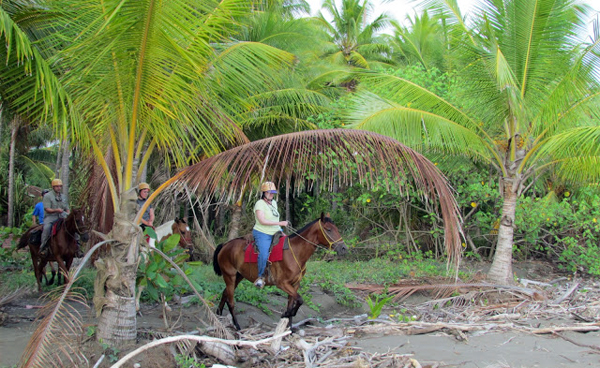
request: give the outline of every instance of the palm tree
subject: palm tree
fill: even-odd
[[[444,70],[449,51],[449,46],[447,42],[448,36],[445,32],[446,30],[443,26],[443,17],[430,16],[426,9],[419,15],[415,13],[414,17],[407,16],[407,20],[411,25],[405,26],[396,21],[391,22],[393,29],[393,36],[384,36],[391,46],[394,60],[398,60],[403,64],[408,65],[421,64],[425,71],[433,67]]]
[[[331,45],[326,59],[335,64],[370,69],[377,65],[389,66],[391,61],[388,55],[389,47],[378,39],[376,33],[384,29],[389,23],[389,18],[383,13],[368,24],[367,19],[374,10],[374,5],[367,0],[343,0],[339,9],[334,0],[325,0],[319,18],[331,38]],[[326,15],[332,17],[331,23],[327,21]]]
[[[11,54],[8,63],[0,73],[2,85],[10,86],[8,98],[18,108],[39,119],[51,119],[64,138],[68,131],[73,142],[92,155],[102,168],[112,210],[115,214],[112,236],[122,242],[104,262],[100,262],[98,277],[103,280],[95,299],[100,316],[99,335],[106,343],[117,345],[123,340],[135,339],[135,309],[131,309],[137,263],[137,241],[135,227],[128,223],[134,216],[128,197],[120,198],[137,184],[137,178],[152,152],[162,150],[177,166],[183,166],[201,155],[211,156],[227,147],[246,140],[236,126],[232,111],[242,111],[231,107],[249,105],[238,96],[248,95],[260,86],[275,84],[278,73],[273,72],[291,65],[295,56],[263,44],[234,41],[228,36],[236,32],[237,20],[251,10],[248,1],[225,2],[181,0],[158,4],[154,1],[77,1],[47,0],[42,4],[28,3],[29,17],[18,18],[14,7],[2,12],[1,35],[5,35],[9,45],[18,51]],[[18,19],[27,19],[28,23],[36,25],[36,45],[32,48],[28,33],[19,26]],[[133,312],[125,318],[128,326],[118,325],[121,311]],[[112,260],[118,260],[119,268],[110,273],[103,265],[114,264]],[[24,70],[36,78],[24,78]],[[39,89],[42,98],[33,99]],[[13,42],[15,33],[19,39]]]
[[[136,226],[144,209],[131,221],[136,211],[134,187],[136,178],[152,152],[162,149],[176,165],[183,166],[201,156],[211,157],[228,146],[237,144],[246,138],[237,130],[236,117],[253,113],[255,106],[264,106],[265,98],[247,98],[258,94],[268,95],[265,86],[281,86],[280,70],[293,65],[294,55],[261,43],[236,41],[228,36],[236,33],[238,25],[232,20],[240,20],[251,10],[245,1],[203,2],[180,0],[157,4],[153,1],[79,1],[47,0],[28,19],[44,23],[43,33],[34,47],[15,21],[4,11],[8,23],[25,41],[11,46],[30,53],[35,63],[23,58],[35,78],[24,78],[22,63],[9,63],[10,70],[0,70],[0,78],[11,81],[11,97],[16,107],[36,117],[54,121],[58,132],[69,132],[74,144],[90,151],[103,172],[111,206],[115,213],[111,237],[120,242],[112,246],[111,254],[97,262],[98,282],[94,300],[100,317],[97,336],[107,344],[118,345],[135,339],[134,285],[138,259],[139,231]],[[308,151],[328,153],[343,148],[348,162],[367,161],[384,157],[395,175],[413,175],[415,183],[429,195],[438,197],[447,223],[447,243],[455,252],[458,241],[457,213],[445,182],[433,166],[420,156],[384,138],[361,138],[359,133],[352,133],[342,139],[317,139],[318,131],[294,139],[284,138],[273,144],[269,141],[244,147],[233,155],[205,160],[199,167],[209,174],[201,179],[209,183],[225,183],[228,178],[221,170],[241,161],[252,171],[268,163],[270,155],[284,147],[294,153],[284,155],[297,161],[280,160],[287,164],[296,161],[301,173],[330,161],[317,161]],[[256,178],[246,170],[244,174],[237,168],[227,171],[238,179],[226,188],[243,189]],[[190,170],[178,174],[155,191],[149,201],[170,184],[181,181]],[[300,94],[282,94],[286,106],[294,106],[293,100],[304,102]],[[37,79],[45,82],[41,98],[34,100]],[[369,153],[364,157],[353,152],[365,151]]]
[[[388,135],[418,149],[465,155],[472,158],[490,162],[499,174],[498,179],[504,200],[493,264],[487,277],[494,282],[507,284],[512,281],[512,257],[514,224],[516,205],[527,184],[543,171],[552,169],[568,175],[570,179],[593,179],[594,175],[587,176],[592,163],[597,161],[598,140],[590,137],[598,128],[600,86],[598,80],[600,39],[594,38],[591,44],[583,44],[575,37],[586,28],[585,18],[590,8],[565,0],[542,0],[533,2],[525,0],[482,1],[477,8],[472,29],[466,26],[454,1],[423,1],[424,6],[441,12],[453,25],[460,36],[454,40],[459,46],[457,53],[461,67],[457,91],[450,102],[407,80],[375,73],[363,73],[362,83],[377,87],[378,95],[366,90],[356,96],[355,105],[348,117],[356,127]],[[588,146],[580,144],[577,139],[584,135]],[[575,154],[575,150],[585,146],[589,149]]]

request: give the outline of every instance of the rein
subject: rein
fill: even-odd
[[[292,233],[298,236],[308,243],[313,245],[327,250],[331,250],[333,245],[343,239],[340,235],[340,238],[334,241],[330,241],[328,236],[326,234],[322,226],[322,222],[319,218],[318,223],[319,221],[319,227],[325,239],[328,243],[328,247],[326,247],[320,244],[316,243],[313,242],[307,239],[298,233],[297,230],[292,227],[288,225],[287,228],[291,230]]]
[[[80,229],[75,218],[73,218],[73,220],[75,227],[76,231],[74,232],[77,234],[82,235],[83,233]],[[67,227],[66,221],[67,223],[67,218],[65,218],[64,225],[65,231],[67,234],[73,238],[75,238],[74,234],[70,233]]]
[[[297,229],[295,229],[288,224],[287,228],[291,230],[292,233],[298,236],[306,242],[315,246],[316,247],[320,247],[327,250],[331,250],[333,245],[343,239],[341,237],[335,241],[331,242],[325,232],[322,226],[322,222],[319,218],[319,227],[324,237],[329,244],[329,247],[325,247],[320,244],[312,242],[301,235],[297,232]],[[291,252],[294,259],[299,267],[300,271],[298,278],[301,279],[303,274],[306,269],[306,264],[302,267],[295,254],[290,240],[289,248]]]

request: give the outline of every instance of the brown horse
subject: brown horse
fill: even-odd
[[[304,302],[298,292],[300,282],[306,271],[306,263],[318,246],[323,246],[328,249],[336,251],[339,255],[343,255],[347,252],[347,248],[341,237],[337,228],[331,219],[322,214],[320,218],[310,223],[300,230],[289,236],[289,249],[283,250],[283,260],[271,263],[269,273],[265,279],[267,285],[274,285],[288,294],[288,300],[287,307],[281,318],[289,318],[289,326],[292,327],[292,317],[296,315],[299,308]],[[241,330],[234,311],[234,292],[239,283],[244,279],[254,282],[258,276],[258,268],[256,263],[245,263],[243,258],[247,244],[246,238],[236,238],[218,246],[214,253],[213,264],[214,271],[218,275],[222,275],[226,285],[219,305],[217,309],[217,314],[222,315],[224,304],[227,303],[235,328]]]
[[[192,260],[194,247],[191,237],[190,229],[185,219],[174,218],[176,219],[167,222],[157,227],[155,230],[156,235],[160,242],[164,241],[174,234],[180,234],[180,239],[178,244],[181,248],[186,249],[189,256],[188,260]],[[142,293],[145,288],[144,286],[138,286],[135,299],[136,311],[139,311],[140,307],[140,298]],[[156,240],[152,239],[149,242],[149,246],[154,248],[156,245]],[[145,253],[148,250],[141,250]]]
[[[41,282],[46,264],[53,261],[57,262],[59,269],[65,277],[65,282],[68,282],[68,273],[74,258],[78,250],[78,245],[74,234],[79,234],[82,241],[87,241],[88,237],[88,228],[85,224],[84,219],[84,213],[82,209],[72,209],[71,212],[57,229],[55,234],[50,237],[48,245],[50,249],[48,256],[42,256],[39,249],[40,244],[29,244],[30,232],[36,228],[30,228],[26,233],[21,236],[17,249],[21,249],[28,245],[30,250],[35,275],[38,286],[38,289],[41,293]]]
[[[174,234],[179,234],[180,236],[179,244],[182,248],[187,249],[191,252],[193,249],[193,245],[191,237],[190,229],[185,219],[181,218],[175,218],[175,220],[169,221],[155,228],[155,233],[159,242],[165,240]],[[156,247],[155,246],[156,241],[152,241],[148,244],[152,247]]]
[[[193,249],[193,243],[191,237],[190,229],[185,219],[181,218],[182,219],[176,218],[173,223],[171,228],[172,233],[165,236],[160,240],[162,241],[169,237],[170,235],[175,234],[180,234],[179,246],[187,250],[191,258],[194,247]]]

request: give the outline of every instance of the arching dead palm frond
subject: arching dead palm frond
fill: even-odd
[[[298,192],[311,183],[307,178],[317,177],[331,189],[336,182],[352,185],[355,180],[372,187],[378,178],[382,178],[386,187],[397,186],[404,195],[408,186],[413,186],[425,200],[438,202],[445,225],[445,243],[449,258],[458,262],[460,255],[460,221],[459,212],[450,187],[441,172],[425,157],[391,138],[369,132],[354,130],[335,129],[300,132],[282,135],[245,144],[213,156],[187,168],[164,185],[171,185],[170,191],[179,191],[186,184],[207,200],[216,196],[226,201],[237,199],[244,188],[255,188],[260,181],[267,178],[281,184],[286,183],[288,189]],[[295,188],[290,188],[293,181]]]
[[[47,295],[48,302],[40,312],[40,315],[44,316],[29,342],[22,356],[19,366],[24,368],[35,367],[63,367],[68,363],[78,367],[86,364],[87,360],[81,351],[79,351],[73,344],[82,333],[82,317],[76,306],[77,304],[87,307],[85,296],[75,290],[65,290],[65,286],[54,290]]]

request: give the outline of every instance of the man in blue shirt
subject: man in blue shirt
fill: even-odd
[[[44,211],[43,198],[45,194],[49,192],[49,189],[45,189],[41,192],[41,196],[42,200],[35,205],[34,210],[32,214],[32,226],[41,225],[43,225],[44,221]]]

